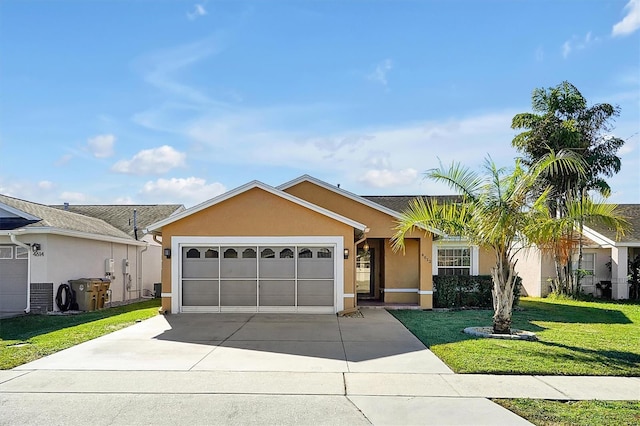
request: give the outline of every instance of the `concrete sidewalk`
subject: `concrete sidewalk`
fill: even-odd
[[[257,315],[247,314],[159,316],[127,328],[8,371],[0,371],[0,424],[195,424],[379,424],[516,425],[529,423],[486,398],[535,398],[565,400],[590,399],[613,400],[640,400],[640,378],[464,375],[455,374],[385,310],[366,311],[365,318],[340,318],[324,315]]]
[[[525,425],[530,423],[485,398],[514,398],[634,400],[640,399],[640,378],[462,375],[448,374],[264,372],[196,371],[93,371],[14,370],[0,372],[0,425],[34,424],[106,425],[147,424],[294,424],[459,425]]]
[[[206,371],[59,371],[45,370],[25,371],[0,371],[0,393],[76,393],[129,394],[133,393],[156,394],[262,394],[285,395],[318,395],[483,398],[524,398],[558,400],[640,400],[640,378],[585,376],[518,376],[445,374],[349,373]]]

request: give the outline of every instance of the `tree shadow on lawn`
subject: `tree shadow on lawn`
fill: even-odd
[[[514,317],[519,320],[534,321],[569,323],[600,324],[633,324],[632,320],[619,310],[604,307],[576,306],[551,303],[533,300],[523,300],[520,304],[520,310],[514,312]],[[611,306],[610,302],[606,304]]]
[[[398,319],[427,346],[458,342],[478,338],[462,332],[464,328],[478,326],[491,326],[493,310],[458,310],[445,312],[411,311],[389,311]],[[512,323],[513,328],[539,333],[549,329],[536,323],[537,322],[576,324],[619,324],[626,325],[635,323],[622,312],[614,309],[585,306],[575,306],[532,300],[523,300],[519,308],[513,312]]]
[[[541,345],[563,349],[576,353],[585,354],[584,362],[592,362],[596,361],[610,368],[619,368],[627,371],[631,370],[635,370],[635,376],[640,376],[640,354],[631,352],[608,350],[595,350],[582,347],[568,345],[560,343],[545,341],[538,341]],[[577,356],[573,354],[569,353],[560,354],[556,351],[550,351],[551,357],[576,360]]]
[[[122,314],[149,307],[154,307],[160,304],[155,302],[139,302],[105,309],[97,311],[86,312],[70,315],[48,315],[32,314],[0,320],[0,340],[11,341],[26,341],[37,336],[61,330],[67,328],[89,323]],[[146,304],[150,306],[141,306],[141,304]]]

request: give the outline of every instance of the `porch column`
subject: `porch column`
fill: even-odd
[[[419,254],[420,252],[419,267],[419,304],[422,309],[433,309],[433,291],[432,250],[432,235],[422,235],[419,240]]]
[[[629,299],[629,288],[627,274],[628,276],[628,247],[614,247],[611,248],[612,289],[612,299],[618,300],[623,299]]]

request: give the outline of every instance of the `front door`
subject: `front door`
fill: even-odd
[[[375,299],[374,270],[375,261],[374,250],[373,247],[366,251],[358,247],[356,261],[356,286],[358,299]]]

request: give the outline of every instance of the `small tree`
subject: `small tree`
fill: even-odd
[[[515,270],[516,262],[515,256],[520,248],[529,244],[530,236],[539,236],[543,224],[548,232],[556,230],[548,224],[547,197],[553,188],[548,188],[535,195],[543,177],[563,171],[567,172],[580,171],[582,163],[571,152],[564,151],[556,155],[552,152],[535,161],[527,170],[518,159],[513,170],[497,167],[489,158],[484,165],[485,175],[480,175],[456,163],[445,169],[441,166],[426,173],[426,177],[447,184],[464,197],[461,203],[439,204],[434,201],[425,201],[420,198],[416,199],[402,215],[392,240],[394,250],[404,249],[405,234],[416,227],[432,231],[466,238],[470,243],[493,249],[496,263],[491,270],[493,285],[493,332],[504,334],[510,333],[514,290],[517,275]]]

